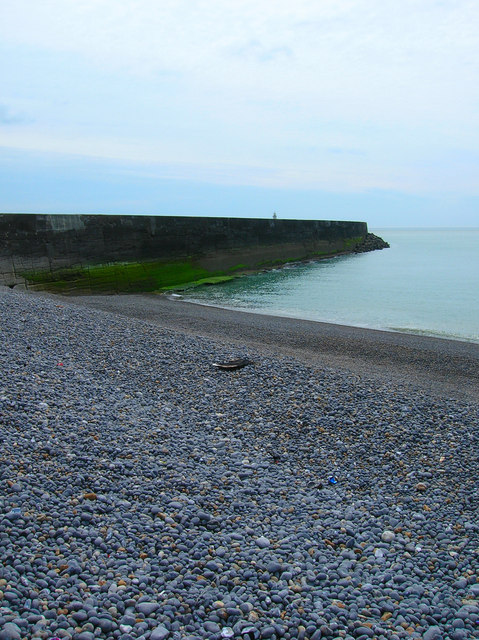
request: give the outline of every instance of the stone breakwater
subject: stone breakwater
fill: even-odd
[[[372,251],[377,250],[381,250],[386,248],[390,248],[389,243],[385,241],[380,237],[372,233],[367,233],[363,240],[354,248],[355,253],[360,253]]]
[[[0,458],[0,640],[43,638],[145,640],[234,638],[384,640],[466,640],[479,637],[478,405],[412,391],[387,381],[371,380],[285,358],[274,358],[252,348],[163,329],[151,323],[70,304],[62,299],[7,291],[1,293],[0,408],[2,431]],[[234,372],[216,371],[211,363],[240,357],[250,358],[255,364]]]

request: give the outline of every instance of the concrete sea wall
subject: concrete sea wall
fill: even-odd
[[[350,222],[319,220],[286,220],[235,218],[147,216],[0,214],[0,284],[11,286],[24,281],[24,274],[32,271],[45,270],[54,271],[63,268],[117,262],[145,262],[155,260],[169,261],[187,259],[208,270],[227,270],[239,264],[254,268],[264,264],[350,250],[358,239],[366,236],[368,230],[366,222]]]

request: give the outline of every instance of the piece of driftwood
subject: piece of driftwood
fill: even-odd
[[[250,360],[246,359],[237,359],[232,361],[217,363],[213,363],[213,366],[219,369],[224,370],[228,370],[230,371],[239,369],[254,363]]]

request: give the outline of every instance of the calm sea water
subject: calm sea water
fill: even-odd
[[[243,310],[364,327],[416,333],[479,342],[479,229],[377,229],[372,230],[389,242],[392,248],[364,254],[349,255],[280,269],[252,276],[247,276],[223,285],[203,288],[187,294],[187,298],[201,303]]]

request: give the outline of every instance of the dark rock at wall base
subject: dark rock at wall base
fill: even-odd
[[[380,237],[372,233],[367,233],[363,240],[355,247],[354,252],[357,253],[367,252],[386,248],[390,248],[390,245]]]

